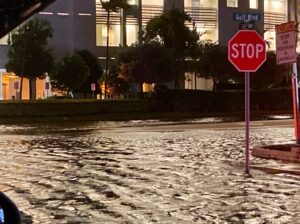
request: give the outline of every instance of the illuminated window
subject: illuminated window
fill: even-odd
[[[96,45],[99,46],[106,46],[107,36],[107,30],[106,25],[102,24],[97,24],[96,27]],[[120,25],[110,25],[109,32],[109,45],[112,46],[119,46],[120,44]]]
[[[127,45],[129,46],[133,44],[137,43],[138,35],[138,26],[136,25],[127,25],[126,27],[126,31]]]
[[[187,7],[202,7],[217,8],[217,0],[185,0],[184,2],[184,6]]]
[[[268,44],[268,48],[269,46],[268,50],[275,50],[276,48],[276,42],[275,44],[276,35],[275,31],[266,31],[264,34],[264,38],[267,42]]]
[[[128,2],[127,0],[128,4],[133,5],[137,5],[138,4],[138,0],[128,0]]]
[[[216,0],[200,0],[200,7],[204,7],[217,8],[217,4],[218,4],[217,2],[219,1]]]
[[[227,7],[238,7],[238,0],[227,0]]]
[[[286,13],[287,9],[287,0],[265,0],[264,5],[264,10],[268,12],[277,13]]]
[[[200,7],[200,0],[185,0],[184,2],[184,6],[187,7]]]
[[[164,0],[143,0],[142,3],[144,5],[154,5],[163,6],[164,2]]]
[[[9,36],[9,34],[6,35],[0,39],[0,45],[6,45],[9,43],[7,43]]]
[[[258,9],[258,0],[250,0],[249,2],[250,6],[249,4],[250,8],[251,9]]]
[[[212,29],[200,28],[196,28],[197,32],[200,33],[200,40],[202,41],[207,40],[214,41],[212,42],[217,41],[218,37],[218,30],[216,29]]]

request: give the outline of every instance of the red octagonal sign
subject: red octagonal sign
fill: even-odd
[[[243,72],[253,72],[257,71],[260,66],[265,62],[266,58],[266,43],[262,37],[254,30],[240,30],[229,40],[228,45],[228,60],[236,67],[238,71]]]

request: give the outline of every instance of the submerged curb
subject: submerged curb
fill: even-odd
[[[300,163],[300,145],[298,144],[288,144],[286,145],[276,145],[258,146],[253,148],[252,151],[252,156],[254,156],[260,158],[269,159],[273,159],[287,161],[293,162]]]

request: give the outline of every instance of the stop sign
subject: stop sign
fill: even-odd
[[[240,30],[229,40],[228,45],[228,60],[236,67],[238,71],[243,72],[254,72],[265,62],[266,58],[266,43],[262,37],[254,30]]]

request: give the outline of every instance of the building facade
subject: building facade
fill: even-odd
[[[226,45],[229,39],[240,29],[255,29],[263,35],[265,39],[269,42],[270,50],[275,50],[275,25],[288,21],[289,18],[288,7],[290,0],[129,0],[128,3],[133,6],[128,10],[111,14],[109,31],[110,61],[114,60],[116,53],[121,46],[134,44],[139,42],[139,35],[140,31],[147,23],[152,18],[160,14],[167,9],[178,8],[184,10],[190,15],[192,19],[191,23],[187,24],[190,28],[194,27],[201,34],[201,40],[210,40],[221,44]],[[60,57],[67,53],[72,54],[75,50],[86,49],[97,55],[104,69],[105,68],[107,31],[106,22],[106,12],[102,9],[100,0],[56,0],[54,3],[39,13],[36,17],[46,19],[50,22],[54,29],[54,37],[50,40],[50,44],[53,48],[55,57]],[[7,50],[6,43],[7,36],[0,40],[0,68],[3,69],[7,60],[6,55]],[[186,81],[185,88],[191,88],[202,85],[196,85]],[[207,82],[204,87],[209,89]],[[195,80],[196,84],[200,80]]]

